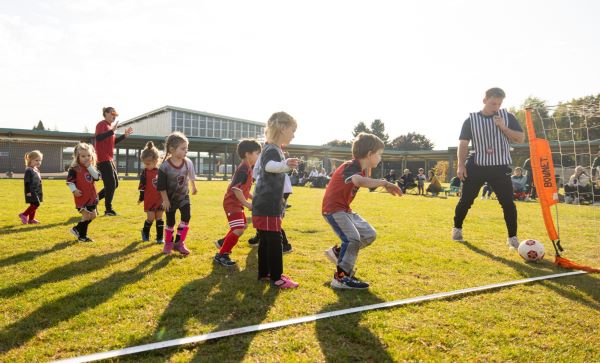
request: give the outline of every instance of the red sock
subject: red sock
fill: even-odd
[[[30,203],[30,205],[23,213],[23,215],[27,216],[29,219],[30,220],[34,219],[35,213],[37,208],[38,207]]]
[[[233,247],[237,244],[239,237],[239,236],[234,233],[233,234],[233,229],[230,229],[224,240],[223,245],[219,252],[221,254],[231,253]]]

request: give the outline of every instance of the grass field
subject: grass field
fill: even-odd
[[[464,225],[466,244],[449,241],[455,198],[444,199],[409,196],[394,198],[388,194],[361,190],[352,206],[378,230],[378,237],[372,246],[362,251],[358,261],[358,276],[371,283],[369,291],[333,291],[329,286],[334,267],[321,252],[338,241],[320,214],[321,189],[295,188],[284,224],[295,251],[284,257],[284,271],[301,284],[297,290],[278,291],[256,280],[257,252],[246,243],[252,228],[242,237],[231,258],[238,260],[238,269],[213,265],[214,244],[226,231],[226,221],[221,205],[226,182],[199,182],[199,194],[192,197],[192,219],[188,246],[193,252],[188,258],[164,257],[159,246],[139,240],[145,213],[137,203],[136,181],[123,181],[116,194],[115,208],[122,216],[97,218],[88,228],[94,243],[76,243],[67,230],[79,219],[64,181],[44,181],[45,200],[37,214],[43,225],[21,225],[16,215],[25,207],[21,180],[0,180],[0,313],[0,361],[36,362],[64,358],[357,306],[566,271],[551,264],[551,245],[546,237],[538,203],[518,203],[520,238],[542,239],[549,256],[543,263],[527,264],[514,252],[508,252],[501,208],[495,200],[476,201]],[[548,361],[585,362],[600,361],[600,276],[586,274],[415,305],[343,316],[301,325],[124,357],[120,361],[180,362],[195,361],[374,361]],[[562,241],[569,259],[596,266],[600,265],[600,207],[561,205],[559,209]]]

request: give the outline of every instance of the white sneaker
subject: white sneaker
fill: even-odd
[[[452,228],[452,239],[453,241],[464,242],[463,236],[462,233],[462,228],[454,228],[456,227]]]
[[[517,250],[519,246],[519,241],[517,237],[515,236],[511,237],[510,236],[507,240],[507,244],[510,250]]]

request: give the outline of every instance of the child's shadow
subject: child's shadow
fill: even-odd
[[[23,262],[32,260],[40,256],[65,249],[80,242],[78,242],[71,239],[70,240],[61,242],[51,247],[42,250],[34,251],[29,251],[14,255],[10,256],[0,260],[0,268]]]
[[[364,313],[353,313],[325,319],[316,320],[316,329],[321,348],[327,362],[391,362],[394,360],[389,353],[385,344],[372,332],[367,327],[360,325]],[[323,307],[321,313],[384,302],[367,289],[363,290],[347,290],[333,289],[338,296],[338,301]]]
[[[27,232],[34,230],[38,231],[56,227],[59,226],[63,226],[73,224],[81,220],[81,216],[75,216],[63,222],[60,222],[48,224],[43,223],[41,224],[29,224],[23,227],[21,223],[4,227],[0,228],[0,234],[10,233],[15,234]]]

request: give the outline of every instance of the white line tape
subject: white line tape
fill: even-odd
[[[469,288],[404,299],[340,310],[322,313],[296,318],[226,330],[200,335],[170,340],[131,347],[67,359],[56,361],[63,363],[88,362],[117,357],[147,351],[194,343],[231,336],[277,328],[292,325],[309,322],[332,317],[360,312],[416,303],[433,300],[446,298],[459,295],[527,283],[588,273],[584,271],[577,271],[564,273],[548,275],[531,278]]]

